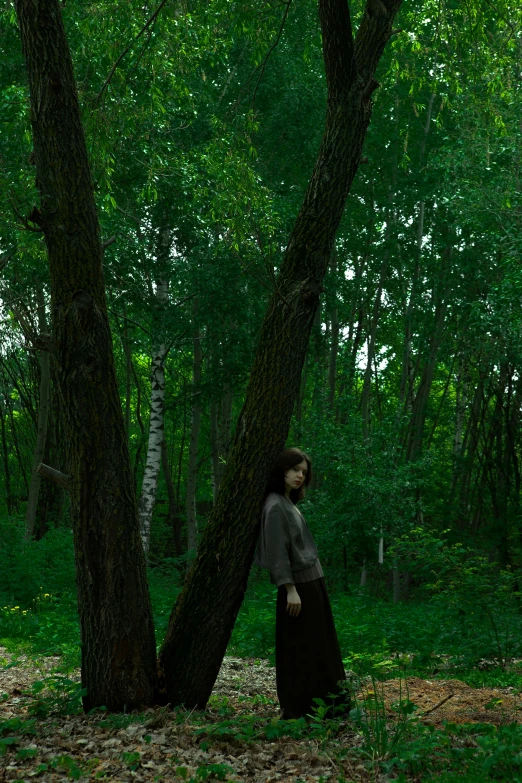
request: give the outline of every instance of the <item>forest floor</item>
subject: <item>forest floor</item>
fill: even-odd
[[[89,715],[78,712],[79,700],[78,671],[59,673],[60,658],[14,657],[0,646],[0,781],[40,781],[46,783],[69,780],[92,781],[99,779],[114,781],[189,781],[224,780],[251,783],[310,783],[318,781],[382,782],[392,779],[376,769],[370,770],[359,752],[364,739],[353,722],[338,723],[335,732],[314,729],[280,721],[275,689],[275,670],[260,659],[225,658],[207,710],[197,713],[158,709],[130,715],[113,715],[99,711]],[[415,706],[418,721],[440,727],[446,722],[502,725],[522,721],[522,701],[513,688],[472,688],[458,680],[409,678],[378,683],[390,721],[398,718],[391,706],[407,699]],[[359,694],[359,700],[372,698],[371,683],[367,683]],[[278,727],[286,725],[287,733],[282,735]]]

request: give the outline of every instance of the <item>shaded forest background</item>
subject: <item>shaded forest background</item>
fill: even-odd
[[[522,339],[521,210],[520,180],[522,17],[517,3],[406,2],[379,67],[373,115],[362,159],[339,230],[309,348],[288,442],[309,452],[315,467],[314,484],[302,508],[315,535],[330,586],[341,593],[361,583],[378,596],[403,600],[424,580],[418,563],[435,562],[437,546],[464,547],[516,576],[522,567],[521,470]],[[256,341],[286,243],[307,185],[324,127],[326,85],[315,2],[249,4],[214,0],[167,4],[143,31],[155,8],[136,3],[64,3],[63,15],[74,63],[105,249],[104,271],[120,391],[150,571],[174,586],[181,584],[219,487],[235,422],[242,405]],[[47,353],[33,339],[49,330],[49,284],[45,248],[39,231],[26,76],[14,10],[8,1],[0,11],[0,252],[1,256],[0,371],[0,592],[2,602],[28,604],[37,596],[46,557],[65,564],[53,577],[56,591],[73,589],[67,494],[56,483],[41,480],[34,469],[41,461],[67,475],[68,456]],[[362,8],[351,3],[356,23]]]

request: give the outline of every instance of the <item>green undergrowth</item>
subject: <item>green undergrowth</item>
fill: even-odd
[[[451,601],[433,600],[412,601],[396,605],[355,589],[350,593],[331,594],[331,600],[343,656],[348,668],[369,666],[390,656],[398,658],[411,675],[447,678],[460,678],[473,687],[514,687],[522,690],[522,667],[511,662],[522,656],[522,614],[507,611],[496,615],[497,627],[471,609],[459,612]],[[54,531],[59,542],[57,549],[30,542],[37,554],[29,591],[26,570],[14,558],[6,562],[11,566],[0,570],[0,644],[12,654],[54,655],[61,656],[64,670],[79,665],[79,633],[73,575],[66,558],[73,557],[69,531]],[[263,658],[274,664],[275,652],[274,625],[276,590],[258,570],[253,568],[247,592],[228,647],[228,654],[240,657]],[[172,562],[149,570],[149,581],[158,647],[164,637],[171,611],[180,589],[179,571]],[[504,633],[501,641],[503,656],[499,655],[498,631]]]
[[[512,724],[497,727],[489,724],[458,724],[446,723],[443,729],[435,729],[431,726],[416,726],[412,731],[410,737],[401,744],[396,754],[378,763],[381,769],[389,774],[398,775],[394,779],[401,783],[418,778],[424,783],[462,783],[466,780],[475,783],[488,780],[508,783],[522,783],[522,725]]]

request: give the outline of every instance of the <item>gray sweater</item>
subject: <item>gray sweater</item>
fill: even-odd
[[[303,517],[292,502],[284,496],[277,493],[271,493],[266,500],[263,511],[261,525],[260,536],[254,563],[270,570],[270,581],[276,585],[291,584],[296,583],[292,573],[308,569],[315,564],[318,559],[318,551],[310,531]]]

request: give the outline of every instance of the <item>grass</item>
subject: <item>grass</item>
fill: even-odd
[[[392,655],[398,656],[410,672],[433,677],[452,677],[461,679],[472,687],[512,687],[522,690],[522,674],[517,667],[496,665],[493,633],[486,623],[477,622],[473,617],[463,618],[439,601],[412,602],[395,605],[367,594],[333,594],[331,598],[341,650],[348,666],[368,667]],[[79,665],[79,630],[74,592],[61,582],[57,591],[52,593],[54,584],[37,589],[36,595],[18,603],[0,603],[0,643],[14,654],[26,652],[36,655],[61,655],[65,669]],[[273,664],[275,656],[274,622],[276,593],[272,585],[254,571],[228,647],[228,654],[240,657],[266,658]],[[149,582],[158,647],[164,636],[171,611],[180,589],[179,578],[175,570],[149,569]],[[514,657],[522,657],[522,616],[508,618],[517,640],[513,645]]]

